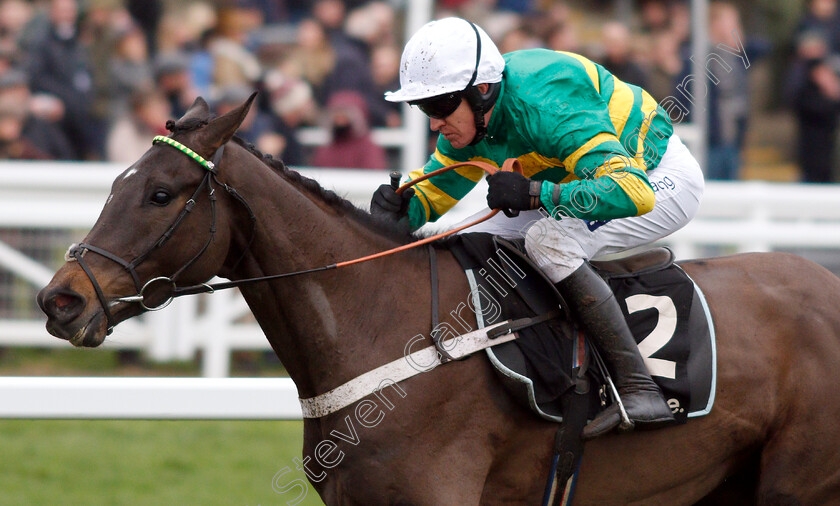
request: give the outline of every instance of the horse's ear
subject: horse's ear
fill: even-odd
[[[180,119],[176,122],[181,125],[186,121],[192,120],[197,121],[207,121],[210,116],[210,111],[208,103],[203,98],[199,96]]]
[[[254,92],[250,96],[243,104],[223,115],[210,121],[208,125],[200,130],[202,136],[206,143],[214,150],[231,139],[239,127],[246,117],[258,93]]]

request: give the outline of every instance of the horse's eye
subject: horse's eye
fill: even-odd
[[[167,191],[163,190],[156,190],[151,197],[151,202],[157,205],[166,206],[171,200],[171,196]]]

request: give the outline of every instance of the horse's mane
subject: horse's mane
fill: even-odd
[[[407,228],[392,221],[379,218],[357,207],[353,203],[330,190],[325,189],[315,180],[304,176],[298,172],[287,167],[283,161],[268,154],[263,154],[254,145],[235,135],[233,140],[248,151],[290,183],[314,196],[343,215],[347,215],[376,232],[403,244],[410,242],[415,239]],[[177,121],[168,120],[165,127],[173,133],[187,132],[196,130],[208,124],[208,120],[193,118],[188,118]]]

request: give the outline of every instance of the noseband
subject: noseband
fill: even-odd
[[[217,179],[218,167],[223,155],[225,145],[220,146],[209,161],[185,145],[171,138],[157,135],[153,140],[153,144],[163,143],[172,147],[185,154],[206,170],[203,179],[169,228],[143,253],[131,260],[127,261],[108,251],[90,244],[82,243],[71,245],[64,257],[68,261],[77,261],[90,280],[98,299],[102,306],[108,325],[107,334],[110,334],[117,323],[114,318],[109,305],[118,302],[137,302],[146,310],[158,310],[164,308],[171,302],[172,298],[168,297],[158,306],[148,306],[143,298],[150,287],[158,285],[168,285],[171,292],[175,290],[176,280],[183,272],[197,261],[210,245],[216,233],[216,197],[213,182],[221,186],[247,209],[250,214],[252,226],[251,242],[255,231],[255,216],[246,202],[236,190]],[[151,279],[143,285],[135,269],[148,258],[150,254],[165,244],[195,206],[197,200],[205,187],[209,198],[211,213],[211,223],[207,240],[202,247],[190,260],[168,277],[160,276]],[[101,287],[92,271],[83,258],[88,251],[98,254],[122,266],[130,275],[137,291],[137,295],[118,298],[109,303]],[[237,262],[241,261],[247,251],[247,247]]]

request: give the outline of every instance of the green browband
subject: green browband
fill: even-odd
[[[153,145],[159,142],[167,144],[177,149],[185,154],[209,171],[213,172],[215,168],[215,164],[212,162],[207,160],[193,150],[181,143],[169,137],[158,135],[153,138]]]

